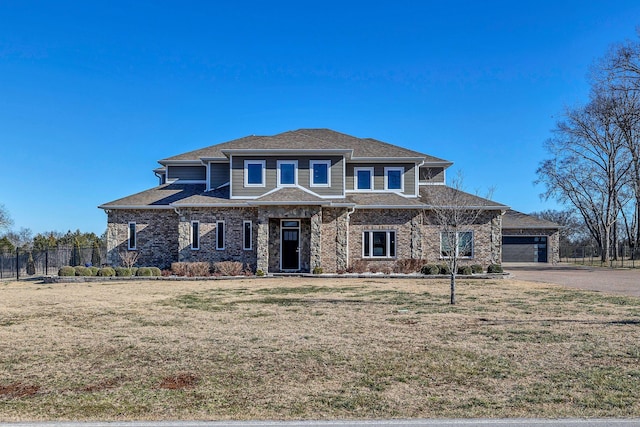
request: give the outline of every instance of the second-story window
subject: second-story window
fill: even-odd
[[[293,160],[279,160],[277,163],[277,178],[278,186],[293,186],[297,185],[297,161]]]
[[[331,160],[311,160],[309,165],[310,167],[310,186],[321,187],[330,187],[330,170]]]
[[[245,160],[244,165],[244,185],[248,187],[265,187],[265,160]]]
[[[397,191],[404,192],[403,178],[404,168],[400,167],[387,167],[384,169],[385,175],[385,190]]]
[[[373,190],[373,180],[374,172],[373,168],[354,168],[355,190]]]

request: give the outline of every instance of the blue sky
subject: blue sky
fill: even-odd
[[[0,0],[0,200],[14,220],[14,228],[29,227],[33,232],[79,230],[101,234],[106,228],[106,216],[97,205],[155,186],[158,182],[152,171],[160,159],[251,134],[268,135],[300,128],[329,128],[360,137],[371,137],[453,161],[449,176],[462,170],[467,191],[484,193],[493,186],[493,199],[526,213],[558,206],[538,198],[543,188],[534,185],[537,165],[547,156],[542,147],[563,108],[586,101],[589,89],[587,76],[590,65],[614,43],[636,38],[636,28],[640,23],[640,4],[636,1],[313,1],[58,1]]]

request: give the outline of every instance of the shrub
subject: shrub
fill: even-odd
[[[349,267],[347,268],[347,272],[352,273],[362,274],[368,270],[367,262],[365,260],[359,259],[354,261],[353,261]]]
[[[316,275],[323,274],[323,270],[322,267],[315,266],[313,270],[313,274]]]
[[[209,276],[211,268],[210,262],[193,262],[191,263],[187,263],[187,275],[191,277],[204,277]],[[242,266],[241,262],[239,266]]]
[[[224,276],[237,276],[242,275],[243,269],[243,265],[241,262],[233,261],[221,261],[223,262],[218,262],[214,264],[215,271],[220,274]]]
[[[58,272],[58,276],[75,276],[75,268],[70,266],[64,266],[60,268]]]
[[[471,265],[472,273],[475,274],[479,274],[484,272],[483,268],[482,266],[478,264],[473,264],[475,265]]]
[[[175,275],[180,276],[187,276],[187,271],[188,271],[187,267],[187,263],[183,262],[175,262],[171,264],[171,270]]]
[[[265,274],[263,270],[260,269],[256,271],[256,276],[261,277],[265,276]]]
[[[442,264],[438,266],[440,271],[438,272],[443,275],[447,275],[451,274],[451,270],[449,266],[446,264]]]
[[[130,267],[131,273],[132,276],[136,276],[137,274],[138,267]]]
[[[393,271],[392,267],[388,265],[383,265],[380,269],[380,270],[383,274],[387,274],[387,275],[392,273]]]
[[[116,266],[115,271],[116,276],[121,277],[125,277],[132,276],[132,273],[130,268],[124,267],[117,267]]]
[[[163,276],[162,275],[162,271],[157,267],[150,267],[152,274],[152,276],[157,277]]]
[[[78,276],[91,276],[92,274],[91,270],[87,267],[82,266],[78,266],[76,267],[75,268],[75,275]]]
[[[422,259],[417,259],[410,258],[408,259],[401,259],[396,261],[392,270],[397,273],[411,274],[412,273],[420,272],[422,267]]]
[[[99,269],[99,270],[97,275],[103,277],[110,277],[115,276],[115,270],[111,267],[106,267]]]
[[[424,275],[437,275],[441,272],[439,266],[432,264],[428,264],[423,266],[420,271]]]
[[[457,270],[457,274],[464,275],[471,275],[472,273],[472,268],[469,266],[459,266]]]
[[[489,273],[503,273],[503,269],[501,265],[499,264],[492,264],[488,266],[487,271]]]
[[[91,276],[97,276],[97,274],[99,270],[99,268],[94,266],[89,267],[89,269],[91,272]]]
[[[152,276],[152,272],[150,268],[148,267],[141,267],[137,269],[136,276],[141,277],[150,277]]]

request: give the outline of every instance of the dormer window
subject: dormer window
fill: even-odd
[[[277,178],[278,186],[297,186],[297,160],[279,160],[277,163]]]
[[[385,167],[384,171],[385,175],[385,190],[402,192],[404,189],[403,181],[404,169],[403,167]]]
[[[265,170],[266,168],[264,160],[245,160],[244,165],[244,183],[245,187],[265,187]]]
[[[369,190],[373,190],[373,184],[374,168],[354,168],[355,182],[355,189],[361,191]]]

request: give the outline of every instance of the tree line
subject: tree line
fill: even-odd
[[[550,156],[541,163],[537,171],[538,181],[546,187],[542,197],[547,199],[552,198],[570,207],[581,219],[588,233],[600,250],[602,261],[607,262],[612,257],[617,257],[618,243],[626,244],[636,251],[640,244],[640,41],[628,41],[614,46],[601,58],[595,61],[589,76],[590,92],[588,100],[585,104],[566,108],[552,131],[552,136],[545,143],[545,147]]]
[[[104,246],[106,235],[99,236],[92,232],[70,231],[64,233],[57,231],[51,231],[34,234],[29,228],[22,228],[16,231],[11,228],[13,222],[8,212],[4,206],[0,204],[0,253],[10,253],[18,249],[25,251],[45,251],[49,249],[60,248],[72,248],[75,246],[82,248],[89,248],[95,246]]]

